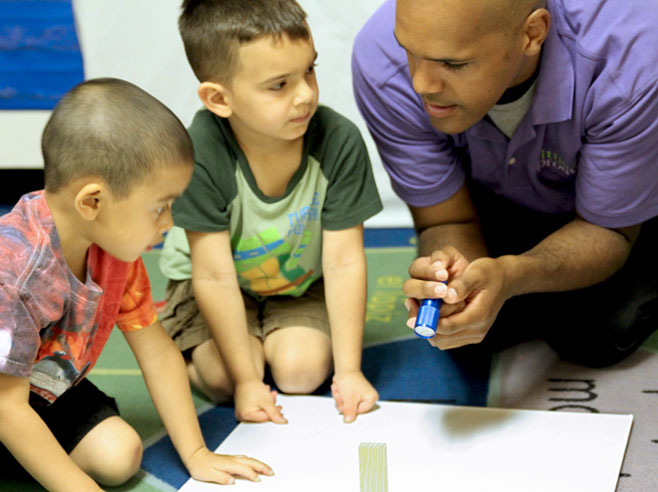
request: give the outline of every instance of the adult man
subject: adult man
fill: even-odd
[[[408,204],[419,234],[419,258],[412,263],[404,291],[409,298],[441,297],[444,301],[437,335],[430,343],[444,349],[482,342],[510,341],[540,333],[564,357],[594,366],[612,364],[635,350],[658,325],[658,286],[657,275],[658,155],[658,5],[657,1],[583,0],[388,0],[368,21],[354,42],[353,71],[356,100],[373,136],[396,193]],[[410,316],[415,316],[417,303],[409,300]]]

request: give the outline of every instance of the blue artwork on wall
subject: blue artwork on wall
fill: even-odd
[[[21,110],[52,109],[63,95],[75,85],[84,80],[83,62],[76,32],[71,0],[0,0],[0,110]]]

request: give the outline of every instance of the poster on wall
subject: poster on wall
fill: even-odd
[[[85,78],[81,52],[76,31],[71,0],[2,0],[0,4],[0,110],[48,110],[53,108],[65,92]]]

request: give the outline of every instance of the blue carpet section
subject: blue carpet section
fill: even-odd
[[[65,92],[84,79],[83,63],[75,27],[71,0],[1,0],[0,5],[0,109],[6,110],[39,109],[52,109]]]
[[[487,356],[480,356],[475,350],[458,350],[450,352],[442,352],[432,347],[425,340],[413,339],[366,348],[363,355],[363,371],[378,391],[382,400],[398,400],[467,405],[486,406],[491,359]],[[167,436],[145,450],[142,468],[154,476],[176,488],[180,488],[189,478]],[[218,406],[202,414],[199,419],[208,448],[215,449],[237,425],[233,413],[233,407]],[[327,383],[316,394],[330,396]]]
[[[413,246],[416,242],[415,231],[411,228],[366,228],[364,232],[364,241],[365,247],[396,247]]]
[[[489,355],[479,355],[476,350],[466,349],[443,352],[431,346],[427,341],[420,339],[412,339],[366,348],[364,352],[362,366],[365,375],[377,389],[382,400],[401,400],[462,405],[486,406],[491,359]]]
[[[148,472],[164,482],[178,489],[190,478],[180,459],[167,436],[160,440],[145,450],[142,462],[142,469]],[[234,410],[232,406],[218,406],[200,415],[199,419],[205,440],[211,450],[216,448],[230,433],[236,427],[237,423],[234,417]]]

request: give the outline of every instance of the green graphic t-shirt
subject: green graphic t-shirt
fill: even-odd
[[[175,202],[173,212],[176,226],[167,236],[160,264],[163,273],[169,278],[179,280],[191,278],[191,266],[189,250],[184,229],[206,232],[230,231],[233,256],[241,288],[255,296],[282,295],[300,296],[315,280],[321,277],[322,230],[342,230],[358,225],[382,209],[372,173],[365,145],[356,126],[345,118],[329,108],[320,106],[311,121],[305,137],[302,160],[282,197],[268,197],[259,189],[246,159],[235,139],[228,121],[204,109],[197,113],[189,130],[195,147],[196,166],[191,183],[181,198]]]

